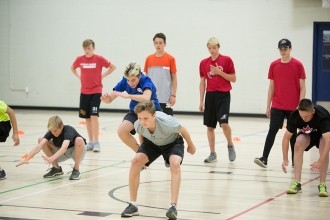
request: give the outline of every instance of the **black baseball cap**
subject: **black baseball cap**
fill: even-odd
[[[292,47],[291,43],[292,42],[287,39],[281,39],[278,43],[278,48],[291,48]]]

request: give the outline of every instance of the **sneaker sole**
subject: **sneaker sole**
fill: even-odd
[[[124,218],[127,217],[137,216],[140,214],[137,212],[130,214],[123,214],[120,216]]]
[[[78,180],[82,177],[79,175],[79,177],[71,178],[70,176],[69,180]]]
[[[170,212],[171,213],[166,213],[166,216],[171,220],[176,220],[177,218],[177,217],[174,213]]]
[[[63,173],[58,173],[51,176],[44,176],[44,178],[51,178],[62,175],[65,173],[61,172]]]
[[[95,148],[94,147],[93,152],[100,152],[100,149],[99,148]]]
[[[319,197],[328,197],[328,193],[319,193]]]
[[[301,190],[295,191],[288,190],[287,193],[288,194],[294,194],[301,193]]]
[[[217,159],[210,161],[204,160],[205,163],[210,163],[217,162]]]
[[[263,164],[260,160],[254,160],[254,163],[260,166],[260,167],[267,168],[267,165]]]

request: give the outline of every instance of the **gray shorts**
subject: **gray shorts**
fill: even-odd
[[[72,160],[74,157],[75,151],[75,147],[70,147],[72,148],[68,148],[66,152],[57,159],[58,162],[63,162],[71,158]],[[54,146],[51,148],[53,153],[54,154],[61,148],[58,148]],[[86,145],[85,145],[83,154],[81,160],[81,161],[83,160],[87,150]]]

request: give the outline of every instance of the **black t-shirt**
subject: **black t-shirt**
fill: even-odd
[[[330,115],[328,111],[324,108],[321,106],[317,105],[313,108],[315,108],[315,112],[312,118],[309,122],[304,122],[300,116],[298,110],[296,110],[290,115],[287,126],[287,130],[291,133],[293,133],[298,129],[299,132],[307,134],[316,133],[322,134],[328,132],[330,132]]]
[[[70,142],[68,148],[70,148],[74,146],[74,142],[77,137],[82,137],[73,127],[68,125],[64,125],[62,132],[58,137],[56,137],[49,131],[45,134],[44,138],[48,140],[52,140],[55,146],[56,147],[60,148],[61,147],[64,140],[69,140]],[[84,140],[85,142],[85,139]]]

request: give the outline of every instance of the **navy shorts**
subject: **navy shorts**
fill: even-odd
[[[138,119],[138,117],[136,113],[132,111],[130,111],[125,115],[123,120],[125,120],[130,121],[134,126],[134,124]],[[135,129],[134,129],[129,132],[133,135],[137,134],[136,133]]]
[[[91,115],[95,116],[99,116],[99,109],[101,101],[100,99],[102,94],[101,93],[98,93],[94,94],[81,94],[80,97],[79,118],[90,118]]]
[[[215,91],[217,92],[207,92],[205,98],[204,119],[204,124],[208,127],[216,128],[217,124],[217,122],[219,122],[221,127],[222,122],[223,123],[228,123],[229,114],[230,108],[230,103],[231,99],[230,92],[221,92]]]
[[[182,136],[178,138],[172,143],[162,146],[158,146],[153,143],[149,140],[145,138],[144,137],[144,141],[140,146],[137,152],[140,153],[144,153],[148,158],[148,163],[145,165],[149,165],[154,161],[160,156],[162,155],[164,159],[168,164],[169,162],[169,157],[172,155],[176,155],[180,156],[183,161],[184,155],[184,142]]]
[[[2,121],[4,122],[0,122],[0,142],[5,142],[9,135],[11,129],[11,125],[10,121]]]

